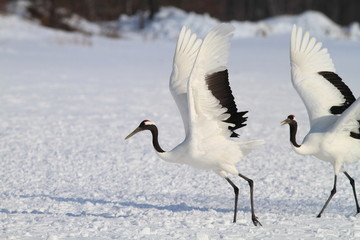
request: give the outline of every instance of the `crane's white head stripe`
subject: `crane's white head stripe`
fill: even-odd
[[[142,122],[146,125],[155,125],[155,123],[153,123],[153,122],[149,120],[145,120]]]

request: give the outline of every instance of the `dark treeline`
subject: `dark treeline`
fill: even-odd
[[[140,18],[146,10],[150,13],[147,17],[151,19],[161,6],[174,6],[188,11],[192,11],[198,13],[207,13],[214,17],[224,21],[229,20],[247,20],[254,21],[274,16],[285,14],[298,14],[308,10],[314,10],[322,12],[334,21],[342,25],[347,25],[353,22],[360,22],[360,0],[32,0],[29,9],[30,16],[40,19],[43,24],[54,27],[65,27],[63,26],[56,26],[62,23],[58,20],[63,16],[71,13],[75,13],[86,18],[91,21],[105,21],[118,19],[121,14],[126,14],[130,15],[139,14]],[[0,11],[5,11],[5,5],[18,0],[0,0]]]
[[[325,14],[334,21],[342,25],[347,25],[353,22],[360,22],[360,0],[221,0],[198,1],[190,0],[174,0],[165,2],[178,2],[180,8],[201,13],[206,12],[215,17],[222,20],[246,20],[255,21],[270,17],[286,14],[292,15],[301,13],[307,10],[316,10]]]

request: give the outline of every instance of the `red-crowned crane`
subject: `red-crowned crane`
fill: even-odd
[[[295,152],[304,155],[312,155],[324,161],[329,162],[333,165],[335,175],[333,188],[331,193],[317,217],[321,217],[324,210],[336,192],[337,177],[340,172],[343,172],[350,182],[355,200],[357,214],[360,210],[355,189],[355,182],[348,173],[344,170],[344,163],[351,163],[360,159],[360,136],[359,132],[360,116],[360,99],[356,100],[351,91],[348,87],[336,73],[334,65],[330,56],[326,48],[322,48],[321,42],[319,42],[307,32],[303,34],[302,28],[294,26],[292,30],[291,39],[291,64],[292,82],[294,87],[302,99],[308,112],[310,127],[309,133],[305,137],[301,145],[296,142],[297,123],[294,115],[289,115],[281,124],[289,124],[290,128],[290,141]]]
[[[235,165],[243,157],[253,149],[263,144],[263,140],[256,140],[243,142],[231,140],[230,137],[237,137],[235,130],[244,126],[247,119],[244,115],[248,112],[238,112],[231,89],[229,85],[227,65],[231,38],[234,27],[229,24],[223,23],[212,29],[202,41],[190,29],[183,27],[178,38],[173,63],[173,68],[170,79],[170,90],[181,114],[186,134],[184,141],[170,151],[164,151],[160,146],[158,140],[158,130],[155,124],[149,120],[145,120],[131,133],[125,139],[129,138],[140,131],[149,130],[152,134],[152,142],[158,156],[168,162],[187,164],[195,168],[213,171],[223,177],[233,187],[235,194],[235,200],[233,222],[236,222],[238,195],[239,189],[230,179],[228,174],[237,175],[246,180],[250,187],[250,197],[252,221],[255,226],[261,225],[254,212],[253,191],[253,180],[239,173]]]

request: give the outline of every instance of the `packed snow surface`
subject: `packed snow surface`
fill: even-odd
[[[249,23],[232,22],[237,29],[232,43],[229,64],[230,82],[239,110],[249,110],[247,126],[238,130],[241,140],[264,138],[266,144],[240,161],[237,167],[241,173],[253,179],[255,184],[255,210],[263,227],[254,227],[251,221],[248,183],[237,177],[231,178],[240,188],[238,223],[232,223],[234,192],[226,181],[210,171],[200,171],[184,165],[166,163],[157,158],[152,147],[149,133],[140,133],[125,142],[124,138],[144,119],[149,119],[158,124],[162,148],[169,150],[183,140],[184,132],[180,116],[168,88],[176,35],[184,23],[202,35],[218,22],[210,17],[191,14],[184,15],[188,22],[180,21],[177,15],[171,20],[171,9],[160,12],[156,21],[142,32],[128,31],[124,39],[112,40],[99,37],[87,37],[50,30],[12,16],[0,16],[0,239],[196,239],[200,240],[219,239],[360,239],[360,216],[355,216],[355,205],[350,184],[344,175],[339,175],[337,193],[320,219],[315,218],[328,196],[333,184],[333,171],[331,165],[311,157],[296,155],[290,147],[288,127],[279,125],[289,114],[296,114],[300,127],[298,138],[300,142],[308,130],[308,117],[304,106],[291,84],[289,57],[290,22],[294,22],[313,32],[329,50],[338,73],[353,91],[355,96],[360,96],[360,44],[351,37],[344,37],[342,29],[328,21],[319,21],[314,12],[297,17],[281,17],[257,23],[262,26],[283,26],[281,31],[271,34],[254,34],[254,28],[246,27]],[[360,163],[346,166],[347,171],[358,183],[360,179]],[[165,21],[159,20],[162,15],[167,16]],[[148,37],[163,34],[168,37]],[[338,33],[326,29],[340,29]],[[359,26],[352,25],[354,33]],[[256,31],[264,31],[259,26]]]

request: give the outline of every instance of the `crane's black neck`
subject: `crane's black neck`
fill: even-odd
[[[161,153],[165,152],[160,146],[158,140],[158,130],[156,126],[154,125],[149,125],[148,124],[147,129],[151,131],[152,135],[152,140],[153,146],[157,152]]]
[[[297,126],[297,122],[294,120],[289,123],[290,129],[290,142],[294,145],[292,146],[299,147],[302,145],[299,145],[296,141]]]

